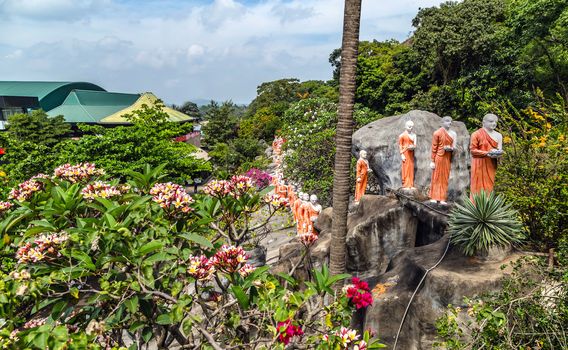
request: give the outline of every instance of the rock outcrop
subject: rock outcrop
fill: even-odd
[[[414,298],[402,328],[396,349],[414,350],[431,349],[436,337],[435,322],[445,311],[447,305],[462,305],[464,296],[471,297],[500,288],[502,276],[510,273],[510,268],[503,270],[501,266],[519,258],[516,254],[509,255],[503,260],[491,261],[465,257],[451,246],[441,264],[430,271]],[[449,237],[446,236],[432,244],[407,250],[401,253],[391,261],[389,271],[370,281],[373,288],[374,304],[367,309],[363,326],[377,331],[382,342],[392,348],[407,305],[424,274],[438,262],[446,249]]]
[[[439,265],[428,273],[411,304],[398,341],[397,349],[431,349],[436,335],[435,322],[445,311],[448,304],[462,305],[464,296],[471,297],[499,288],[502,277],[511,271],[499,267],[519,257],[507,251],[498,251],[487,257],[467,258],[448,244],[449,237],[445,235],[448,207],[421,203],[425,198],[415,193],[411,195],[397,196],[364,195],[358,205],[351,206],[348,222],[346,265],[350,274],[366,279],[373,290],[374,304],[363,313],[358,313],[353,322],[363,329],[370,328],[377,331],[382,342],[392,348],[401,320],[411,297],[427,270],[435,266],[448,248],[446,255]],[[331,242],[331,228],[332,208],[326,208],[319,216],[316,227],[320,233],[318,240],[312,248],[310,264],[301,264],[294,275],[300,279],[307,278],[306,269],[317,267],[329,261],[329,250]],[[296,241],[280,246],[280,262],[273,267],[273,272],[287,272],[300,258],[304,248]]]
[[[423,194],[427,194],[430,184],[432,170],[429,166],[431,159],[431,144],[433,132],[441,126],[441,118],[434,113],[418,110],[414,110],[405,114],[383,118],[364,126],[353,134],[353,145],[352,152],[357,159],[360,149],[368,152],[370,166],[380,185],[382,194],[388,189],[396,189],[401,187],[401,160],[398,147],[398,137],[404,130],[404,125],[407,120],[412,120],[414,124],[414,130],[417,135],[417,143],[415,151],[415,186],[421,190]],[[469,134],[463,122],[453,121],[452,128],[457,134],[457,149],[453,152],[452,165],[447,198],[451,201],[455,201],[468,186],[470,177],[469,172],[470,157],[469,152]]]

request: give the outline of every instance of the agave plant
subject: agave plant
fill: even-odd
[[[489,248],[495,246],[506,247],[513,244],[518,244],[523,239],[523,235],[521,231],[522,225],[518,217],[517,211],[511,208],[510,204],[506,203],[503,197],[492,192],[488,194],[482,190],[480,193],[473,195],[471,200],[465,196],[461,204],[457,204],[451,212],[450,217],[448,222],[449,226],[448,230],[451,235],[451,242],[459,247],[465,255],[469,256],[479,253],[488,251]]]

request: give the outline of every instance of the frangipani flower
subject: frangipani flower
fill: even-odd
[[[54,176],[63,180],[66,180],[75,183],[83,181],[89,181],[91,178],[103,175],[105,174],[104,170],[95,168],[95,164],[86,162],[87,163],[81,163],[74,165],[66,164],[59,167],[54,170]]]
[[[202,256],[190,256],[189,261],[188,274],[196,279],[201,281],[210,279],[215,271],[215,269],[211,261],[205,256],[201,255]]]
[[[160,205],[163,209],[171,211],[177,211],[185,213],[192,211],[191,205],[194,201],[181,185],[170,182],[166,183],[158,183],[153,186],[149,193],[153,196],[152,200]]]
[[[216,269],[231,273],[239,271],[245,264],[247,260],[247,256],[245,252],[242,247],[238,247],[226,245],[223,245],[219,251],[215,254],[211,260],[213,265]]]

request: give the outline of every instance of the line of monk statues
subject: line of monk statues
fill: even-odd
[[[314,224],[322,210],[322,206],[318,202],[318,197],[314,194],[310,195],[304,192],[296,192],[296,187],[292,184],[285,185],[287,184],[277,176],[273,178],[274,192],[282,198],[287,198],[293,217],[299,235],[304,234],[317,234],[314,228]]]
[[[497,158],[502,157],[502,135],[495,130],[499,118],[493,114],[486,114],[483,119],[483,127],[474,132],[471,136],[469,149],[472,157],[471,168],[470,194],[474,195],[483,190],[488,193],[493,190],[497,165]],[[449,179],[451,167],[452,152],[456,149],[457,133],[451,129],[452,117],[444,117],[440,128],[433,133],[432,139],[430,167],[432,171],[431,183],[429,197],[431,201],[446,204]],[[401,168],[402,188],[414,189],[414,152],[417,142],[417,137],[413,130],[415,124],[410,120],[405,123],[405,131],[398,138],[398,145],[402,164]],[[365,192],[368,179],[368,173],[372,172],[367,159],[367,151],[361,150],[356,168],[356,184],[354,201],[358,202]]]
[[[314,194],[310,195],[300,191],[297,192],[296,186],[290,183],[288,184],[283,180],[281,171],[277,171],[274,175],[272,181],[274,188],[274,192],[282,199],[286,198],[288,201],[288,205],[292,213],[295,224],[299,235],[310,234],[317,234],[314,228],[314,224],[322,210],[322,206],[318,202],[318,197]],[[283,158],[282,147],[286,140],[281,137],[276,137],[272,143],[272,147],[274,162],[277,168],[281,167]]]

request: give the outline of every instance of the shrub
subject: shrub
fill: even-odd
[[[448,312],[437,320],[436,325],[439,340],[437,344],[438,348],[453,350],[464,349],[523,349],[529,347],[535,349],[568,349],[568,341],[566,337],[566,326],[568,320],[568,271],[565,265],[552,270],[547,269],[545,261],[533,258],[524,258],[512,264],[514,272],[503,279],[502,290],[472,299],[465,299],[466,308],[449,306]]]
[[[263,189],[270,185],[272,180],[272,176],[266,172],[256,168],[250,168],[245,175],[251,178],[258,189]]]
[[[333,349],[340,345],[379,347],[377,342],[346,328],[355,309],[345,292],[334,296],[332,285],[348,275],[330,276],[326,267],[311,272],[314,279],[301,286],[289,275],[272,276],[266,267],[255,267],[247,264],[248,256],[241,246],[265,225],[265,221],[284,207],[282,202],[273,203],[268,191],[258,192],[247,176],[236,176],[226,181],[212,181],[205,189],[206,194],[190,196],[179,184],[160,182],[161,173],[148,167],[141,173],[131,172],[132,179],[127,183],[105,177],[104,172],[90,164],[60,166],[52,176],[37,176],[18,187],[11,205],[2,204],[0,227],[1,274],[0,279],[0,347],[16,349],[83,349],[124,348],[125,343],[133,342],[131,350],[153,341],[160,348],[169,348],[175,342],[186,347],[203,348],[256,347],[260,349],[283,349],[287,343],[293,342],[304,348]],[[263,207],[267,217],[251,217]],[[354,337],[347,339],[341,337],[347,332]]]
[[[568,112],[561,98],[553,101],[546,101],[541,96],[537,105],[520,111],[516,109],[510,104],[500,106],[500,112],[504,125],[504,156],[498,169],[496,181],[496,191],[503,194],[519,213],[527,236],[538,249],[546,250],[558,246],[558,241],[563,237],[568,236],[568,169],[568,149],[566,141],[568,134]]]
[[[464,197],[461,204],[457,203],[450,213],[450,217],[448,221],[448,231],[451,236],[451,241],[461,249],[463,253],[469,256],[479,253],[487,252],[490,247],[497,246],[505,247],[511,244],[517,244],[521,242],[522,237],[521,230],[522,226],[518,218],[518,214],[515,210],[511,209],[511,204],[507,204],[502,195],[496,195],[494,191],[488,194],[483,190],[470,200]]]

